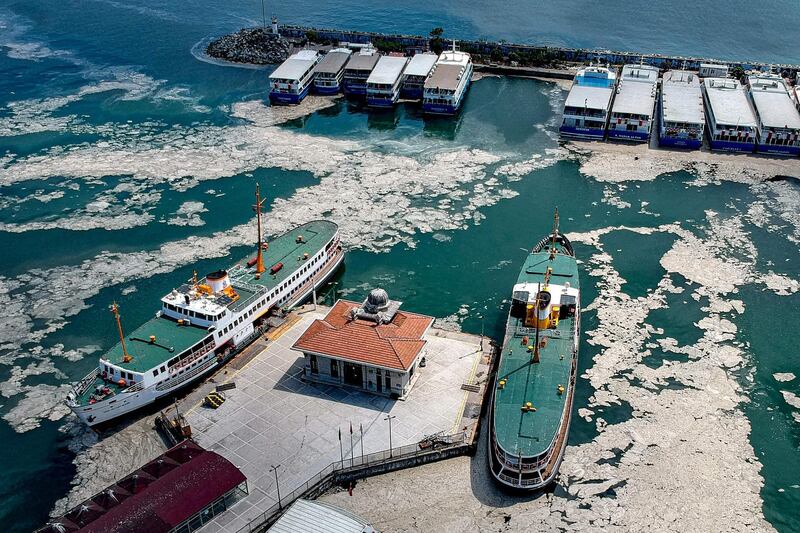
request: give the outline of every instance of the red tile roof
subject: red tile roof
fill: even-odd
[[[233,464],[214,452],[205,450],[191,440],[179,444],[110,487],[51,523],[60,523],[67,531],[85,533],[129,533],[145,531],[149,533],[167,532],[243,482],[246,478]],[[43,533],[57,530],[50,525],[37,531]],[[107,493],[110,488],[114,495],[111,499]],[[81,510],[82,506],[89,508]]]
[[[343,300],[339,300],[322,320],[315,320],[294,344],[294,349],[376,366],[400,370],[408,370],[426,343],[421,337],[433,322],[433,317],[401,311],[397,312],[391,322],[380,325],[365,319],[351,319],[350,310],[360,308],[360,303]]]

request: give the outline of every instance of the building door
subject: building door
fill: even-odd
[[[330,373],[331,377],[337,378],[339,377],[338,362],[337,360],[333,359],[330,362]]]
[[[385,377],[385,386],[386,390],[390,392],[391,390],[391,377],[387,371],[387,373]]]
[[[376,369],[376,389],[378,393],[382,393],[382,373],[381,369]]]
[[[345,362],[344,365],[344,380],[345,384],[361,387],[363,387],[363,366]]]

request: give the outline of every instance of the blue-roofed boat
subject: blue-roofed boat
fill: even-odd
[[[562,124],[559,129],[560,134],[565,137],[592,140],[600,140],[604,139],[612,100],[617,77],[613,71],[607,68],[598,66],[591,66],[579,70],[574,79],[573,85],[564,105]]]

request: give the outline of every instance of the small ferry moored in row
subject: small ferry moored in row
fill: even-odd
[[[473,64],[470,54],[456,50],[455,40],[452,49],[441,53],[424,84],[423,93],[423,112],[430,114],[452,115],[458,112],[464,100],[470,85],[473,69]]]
[[[338,94],[341,90],[345,67],[352,53],[351,49],[345,48],[337,48],[331,50],[325,54],[323,58],[316,66],[314,70],[314,90],[317,94],[324,95],[329,95]]]
[[[538,243],[527,257],[512,292],[511,305],[490,408],[488,459],[493,477],[504,485],[525,490],[541,489],[552,482],[558,471],[567,444],[576,379],[580,329],[580,287],[577,263],[571,243],[558,229],[558,216],[557,212],[553,232]]]
[[[702,86],[710,145],[712,150],[746,152],[754,152],[757,140],[757,121],[753,110],[744,88],[738,80],[727,78],[704,78]]]
[[[591,66],[579,70],[574,79],[572,87],[565,102],[562,123],[559,129],[561,136],[592,140],[601,140],[605,138],[606,127],[616,85],[616,74],[608,68],[597,66]]]
[[[768,153],[782,155],[800,155],[800,114],[794,105],[785,82],[781,76],[773,74],[766,74],[748,77],[749,95],[754,107],[759,128],[757,150],[761,153]]]
[[[666,71],[663,76],[661,94],[659,100],[659,145],[664,146],[698,149],[702,146],[705,123],[702,94],[698,74],[682,70]]]
[[[343,261],[344,253],[340,244],[338,226],[334,223],[320,220],[301,225],[267,243],[261,239],[261,201],[257,188],[256,199],[258,234],[255,258],[245,259],[231,268],[210,273],[203,279],[194,278],[162,297],[154,317],[125,337],[116,304],[112,307],[121,341],[100,358],[98,367],[72,387],[65,402],[80,420],[91,426],[105,423],[174,393],[224,364],[235,352],[259,337],[261,323],[273,308],[292,306],[306,298],[332,275]],[[267,258],[271,267],[265,268]]]
[[[314,69],[322,57],[314,50],[301,50],[291,56],[269,75],[270,86],[269,99],[274,104],[296,104],[301,102],[309,92],[314,78]]]
[[[366,96],[366,82],[375,66],[381,57],[376,49],[368,45],[361,49],[351,57],[346,66],[344,71],[343,84],[343,91],[345,95],[351,95]]]
[[[653,124],[659,69],[648,65],[624,65],[612,106],[608,129],[608,138],[640,142],[645,142],[649,140]]]
[[[421,100],[423,97],[424,83],[434,66],[438,58],[435,53],[418,53],[413,56],[404,71],[402,78],[401,97],[406,99]]]
[[[392,107],[399,99],[403,72],[410,59],[404,56],[382,56],[377,63],[367,79],[366,86],[366,91],[367,105],[371,107]]]

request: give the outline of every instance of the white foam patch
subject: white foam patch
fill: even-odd
[[[791,406],[796,408],[800,408],[800,396],[788,391],[780,391],[786,403]]]
[[[200,216],[200,214],[208,211],[202,202],[194,201],[189,201],[183,203],[178,209],[173,217],[166,222],[171,225],[182,226],[203,226],[205,223]]]
[[[774,373],[773,376],[774,379],[779,382],[788,382],[793,381],[796,377],[794,373],[788,372],[786,373]]]
[[[585,142],[572,141],[565,146],[581,164],[581,172],[602,182],[650,181],[664,174],[681,171],[686,171],[696,175],[695,185],[703,185],[725,181],[731,181],[751,184],[765,181],[776,176],[789,176],[800,177],[800,165],[792,158],[775,158],[753,157],[726,153],[703,151],[678,152],[673,150],[654,149],[645,144],[635,145],[617,143]]]

